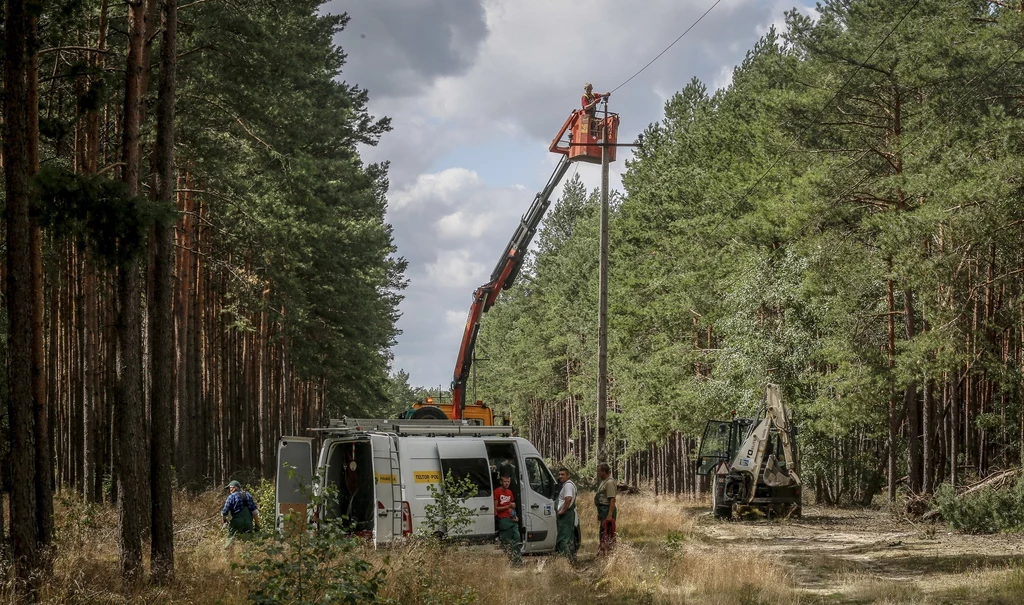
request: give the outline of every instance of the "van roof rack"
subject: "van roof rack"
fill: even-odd
[[[309,429],[313,431],[340,435],[365,432],[385,432],[406,435],[429,436],[511,436],[515,429],[510,426],[485,426],[472,423],[466,420],[402,419],[364,419],[343,417],[339,419],[330,419],[327,427]]]

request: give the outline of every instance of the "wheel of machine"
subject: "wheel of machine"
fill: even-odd
[[[411,419],[424,419],[443,420],[447,420],[448,418],[442,410],[435,406],[426,406],[416,409],[410,416]]]

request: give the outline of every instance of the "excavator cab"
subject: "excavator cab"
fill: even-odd
[[[617,133],[619,122],[618,113],[599,112],[593,117],[583,110],[574,110],[564,124],[548,148],[551,152],[567,155],[570,161],[580,161],[598,164],[602,163],[602,147],[607,143],[608,161],[613,163],[616,158]],[[565,140],[567,134],[569,139]]]
[[[730,421],[711,420],[707,423],[698,454],[698,473],[711,476],[712,511],[717,518],[731,518],[734,511],[756,510],[768,517],[784,516],[791,517],[800,516],[802,506],[802,485],[797,473],[799,465],[796,428],[782,402],[778,385],[768,384],[764,402],[754,418],[733,417]]]

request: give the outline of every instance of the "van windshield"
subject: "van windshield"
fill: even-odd
[[[536,493],[548,497],[552,497],[553,490],[555,482],[550,472],[544,464],[542,460],[538,458],[531,457],[526,459],[526,466],[531,489]]]
[[[489,467],[486,458],[457,458],[455,459],[441,459],[442,476],[447,477],[449,470],[457,482],[467,477],[477,488],[477,492],[474,497],[490,497],[492,493],[490,479]]]

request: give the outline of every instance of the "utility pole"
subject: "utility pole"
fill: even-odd
[[[598,374],[597,397],[597,463],[607,462],[606,439],[607,390],[607,302],[608,280],[608,221],[609,205],[608,190],[609,168],[608,125],[607,99],[603,102],[604,112],[604,122],[602,126],[602,161],[600,231],[599,290]]]

